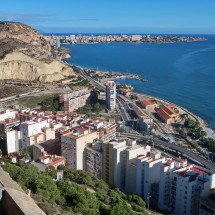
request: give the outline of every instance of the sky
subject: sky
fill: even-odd
[[[150,33],[205,34],[215,34],[215,0],[2,0],[0,6],[0,21],[18,21],[32,26],[42,33]]]

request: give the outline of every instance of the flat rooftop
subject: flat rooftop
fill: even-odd
[[[91,132],[87,134],[84,135],[84,134],[77,135],[73,133],[72,132],[64,135],[62,136],[66,136],[69,137],[73,139],[77,139],[83,137],[85,137],[92,134],[93,133],[97,133],[97,131],[92,131],[94,132]]]

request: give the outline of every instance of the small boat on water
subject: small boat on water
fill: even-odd
[[[150,81],[143,78],[139,75],[136,75],[136,79],[137,79],[143,82],[147,82]]]
[[[144,82],[148,82],[150,81],[143,78],[140,78],[138,79]]]

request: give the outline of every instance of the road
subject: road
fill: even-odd
[[[116,100],[116,104],[118,107],[118,111],[119,111],[122,118],[122,119],[125,123],[130,121],[131,119],[129,113],[128,115],[126,104],[117,97]],[[106,91],[104,90],[106,89],[104,85],[96,81],[92,78],[87,75],[82,68],[79,67],[80,71],[79,74],[83,77],[89,81],[96,87],[100,90]]]
[[[119,110],[121,114],[123,121],[127,122],[131,121],[131,118],[128,112],[128,108],[126,103],[119,98],[117,96],[116,100],[118,107],[119,105]]]
[[[159,139],[155,139],[154,141],[154,145],[155,147],[159,147],[164,146],[177,152],[179,152],[183,155],[191,160],[196,161],[201,164],[206,168],[210,169],[211,171],[215,173],[215,164],[214,164],[206,159],[193,152],[192,151],[176,145],[168,142],[163,141]],[[121,134],[124,135],[127,137],[129,137],[143,140],[148,141],[152,140],[150,136],[145,136],[138,134],[126,133]]]

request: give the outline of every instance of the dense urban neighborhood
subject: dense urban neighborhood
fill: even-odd
[[[50,181],[46,186],[55,186],[62,193],[65,186],[72,186],[87,195],[96,192],[97,201],[101,201],[96,185],[92,185],[89,181],[82,181],[87,190],[76,185],[68,185],[70,178],[83,175],[93,181],[101,179],[104,187],[105,192],[109,192],[107,186],[111,188],[117,188],[116,195],[120,195],[124,199],[123,194],[128,196],[120,203],[122,208],[126,201],[130,201],[132,209],[128,209],[130,214],[139,212],[146,213],[149,208],[160,212],[180,214],[203,214],[209,210],[214,210],[210,203],[212,198],[215,194],[213,190],[215,186],[215,165],[204,157],[210,156],[195,140],[207,141],[207,133],[198,127],[199,131],[193,137],[188,131],[201,124],[176,105],[141,95],[136,94],[131,86],[123,85],[117,85],[114,81],[110,80],[103,84],[104,81],[97,81],[92,78],[90,72],[79,69],[79,74],[95,87],[83,86],[41,101],[39,107],[22,109],[15,106],[7,109],[2,109],[0,116],[0,125],[2,164],[7,163],[2,167],[10,173],[11,177],[21,183],[24,189],[30,189],[36,197],[42,192],[30,186],[18,176],[16,172],[33,171],[42,181],[51,180],[50,176],[60,181],[54,184]],[[86,214],[91,210],[98,210],[102,213],[110,202],[103,205],[97,203],[92,209],[89,201],[84,208],[80,208],[73,202],[75,212]],[[60,206],[60,210],[67,210],[60,201],[66,201],[67,193],[62,200],[55,196],[55,204]],[[129,198],[138,198],[142,197],[145,203],[136,203]],[[51,207],[46,201],[51,210],[57,210],[55,205]],[[192,145],[194,141],[197,145],[195,149]],[[46,211],[45,207],[40,204],[41,208]],[[196,155],[197,159],[188,154]],[[22,166],[16,168],[17,163]],[[39,186],[35,180],[35,186]],[[47,189],[47,195],[51,195]],[[178,150],[173,148],[178,146]],[[139,196],[132,197],[135,194]]]
[[[205,121],[185,108],[166,100],[143,93],[137,93],[133,84],[116,83],[116,79],[136,79],[145,84],[150,81],[136,74],[102,71],[95,69],[87,69],[66,63],[62,59],[70,57],[65,49],[59,46],[63,43],[98,43],[121,42],[144,43],[168,43],[201,41],[205,38],[195,37],[173,36],[127,35],[108,35],[86,36],[80,35],[58,36],[42,36],[30,26],[12,22],[0,22],[0,43],[3,47],[0,52],[0,109],[0,214],[35,215],[101,214],[108,215],[174,214],[179,215],[215,215],[215,138],[214,131],[208,127]]]

